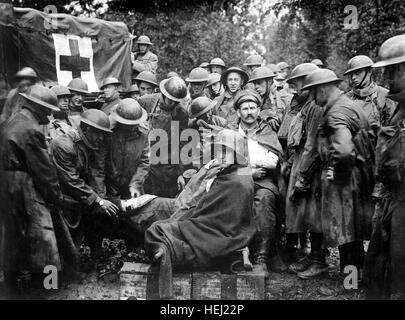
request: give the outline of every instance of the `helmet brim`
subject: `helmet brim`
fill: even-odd
[[[145,109],[142,108],[142,115],[139,119],[133,120],[126,119],[120,116],[115,110],[111,113],[111,117],[117,122],[126,125],[138,125],[147,120],[148,115]]]
[[[372,65],[373,68],[384,67],[390,65],[398,64],[401,63],[405,62],[405,56],[401,57],[399,57],[388,59],[382,60],[377,62]]]
[[[90,92],[85,90],[69,87],[68,87],[69,90],[73,92],[76,92],[84,94],[89,94]],[[73,93],[72,95],[74,95]]]
[[[35,97],[29,95],[25,93],[20,93],[18,94],[22,96],[26,99],[36,104],[47,108],[53,111],[61,111],[61,109],[55,106],[41,100]]]
[[[105,84],[100,87],[100,90],[104,90],[102,89],[108,85],[118,85],[116,86],[122,85],[122,83],[118,81],[119,82],[113,82]]]
[[[339,78],[334,79],[329,81],[319,81],[314,83],[308,84],[310,85],[303,86],[301,90],[307,90],[311,89],[316,86],[327,84],[336,83],[343,81],[343,79]]]
[[[80,121],[92,127],[108,133],[112,133],[112,131],[111,130],[98,125],[98,124],[95,123],[84,118],[80,116]]]
[[[273,79],[277,76],[275,75],[271,76],[261,77],[252,78],[251,80],[250,78],[248,82],[250,83],[258,80],[271,79]]]
[[[134,80],[138,83],[143,82],[153,85],[156,87],[158,87],[158,83],[144,79],[139,79],[135,78],[132,80]],[[139,88],[139,85],[138,86]]]
[[[348,75],[353,72],[357,70],[370,68],[374,65],[373,64],[369,64],[371,65],[361,66],[357,67],[346,70],[343,74],[344,75]]]
[[[221,77],[221,81],[224,86],[226,86],[226,80],[228,75],[233,72],[238,73],[242,76],[242,80],[243,82],[241,86],[242,87],[244,87],[249,81],[249,77],[247,73],[241,69],[240,70],[230,69],[232,70],[227,69],[224,73],[222,73]]]
[[[190,120],[191,119],[194,119],[203,114],[204,114],[215,107],[217,105],[217,101],[213,100],[211,104],[202,110],[198,113],[194,115],[189,115]]]

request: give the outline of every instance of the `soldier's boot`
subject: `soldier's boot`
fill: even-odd
[[[297,273],[297,276],[302,279],[309,279],[317,277],[328,273],[329,267],[326,261],[326,250],[322,249],[323,235],[319,233],[311,233],[311,253],[309,258],[312,262],[310,266],[305,270]]]
[[[265,273],[266,277],[268,276],[268,271],[267,267],[269,248],[269,236],[268,232],[265,232],[261,231],[256,234],[255,238],[253,259],[254,269],[258,271],[261,271]]]
[[[289,265],[288,270],[290,272],[295,273],[302,272],[306,270],[310,267],[313,262],[313,261],[310,256],[309,257],[310,251],[308,250],[307,241],[307,234],[308,233],[304,232],[299,234],[300,244],[300,248],[297,252],[297,261]],[[314,241],[317,241],[316,236]]]
[[[271,232],[269,232],[268,251],[268,266],[271,271],[278,273],[282,273],[286,271],[287,267],[282,258],[280,252],[278,244],[278,239],[277,235],[275,231]]]

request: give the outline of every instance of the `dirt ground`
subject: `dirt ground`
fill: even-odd
[[[119,271],[124,261],[139,262],[148,262],[145,253],[142,249],[135,250],[135,253],[126,253],[125,244],[119,240],[104,243],[103,248],[103,254],[96,264],[92,263],[89,254],[88,248],[84,248],[81,253],[83,269],[81,280],[64,284],[57,290],[43,291],[45,290],[33,290],[25,292],[22,298],[27,299],[66,300],[115,300],[119,299]],[[359,300],[364,299],[364,293],[360,282],[358,290],[346,290],[343,286],[343,278],[338,274],[339,269],[338,250],[332,249],[328,258],[328,262],[330,266],[330,270],[328,274],[316,279],[308,280],[301,280],[296,275],[288,273],[275,273],[271,272],[267,282],[266,293],[266,299],[273,300]],[[5,299],[3,291],[3,277],[0,272],[0,299]]]

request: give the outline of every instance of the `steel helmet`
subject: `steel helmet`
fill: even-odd
[[[23,68],[15,74],[14,78],[27,78],[32,79],[34,80],[38,78],[37,74],[32,68],[28,67],[25,67]]]
[[[58,104],[57,97],[55,93],[50,89],[39,85],[33,85],[30,90],[29,93],[18,93],[22,96],[29,101],[52,110],[53,111],[61,111],[59,107],[57,106]]]
[[[385,41],[381,46],[379,50],[379,61],[374,64],[373,67],[383,67],[389,65],[405,62],[405,35],[399,35],[390,38]]]
[[[317,69],[309,74],[305,77],[304,82],[302,89],[302,90],[306,90],[318,85],[321,85],[329,83],[339,82],[343,79],[338,78],[334,72],[332,70],[328,69]]]
[[[247,73],[243,70],[241,68],[235,67],[230,67],[222,73],[221,77],[221,81],[225,86],[226,84],[228,75],[233,72],[239,73],[240,74],[242,78],[242,82],[241,87],[245,86],[248,82],[249,81],[249,77]]]
[[[221,75],[217,73],[210,73],[209,76],[206,86],[207,87],[211,86],[216,83],[221,81]]]
[[[276,75],[274,79],[277,80],[284,80],[287,78],[285,76],[279,73],[279,74]]]
[[[258,80],[271,78],[275,77],[275,75],[273,71],[269,68],[264,66],[254,69],[252,73],[252,77],[249,81],[249,82],[253,82]]]
[[[344,75],[346,75],[353,72],[353,71],[365,68],[370,68],[373,66],[374,62],[368,56],[364,55],[359,55],[351,58],[348,62],[348,66],[346,71],[345,71]]]
[[[319,67],[323,67],[324,65],[322,61],[323,60],[321,60],[317,58],[315,59],[314,59],[310,62],[313,64],[317,65]]]
[[[223,60],[221,58],[217,57],[215,58],[213,58],[210,62],[209,66],[213,66],[213,65],[217,66],[221,66],[221,67],[225,68],[225,64]]]
[[[72,96],[72,94],[68,88],[64,86],[57,85],[52,87],[51,86],[51,90],[55,93],[57,97],[67,96],[68,97]]]
[[[175,76],[178,77],[180,76],[176,73],[177,72],[171,71],[167,74],[167,78],[170,78]]]
[[[282,70],[289,67],[289,64],[285,63],[287,62],[281,61],[283,62],[279,62],[277,65],[277,67],[281,70]]]
[[[189,108],[189,118],[193,119],[203,114],[204,114],[213,108],[214,108],[217,103],[217,101],[209,99],[208,97],[202,96],[203,97],[198,97],[192,101],[192,102]]]
[[[244,64],[244,66],[252,66],[257,65],[261,66],[263,62],[263,60],[262,56],[255,54],[256,55],[252,55],[248,56]]]
[[[303,63],[298,65],[293,69],[289,78],[287,81],[289,83],[293,82],[295,79],[303,77],[309,74],[315,70],[319,69],[319,67],[313,63]]]
[[[139,89],[137,85],[135,84],[133,84],[133,86],[132,84],[127,92],[128,93],[140,92],[139,91]]]
[[[256,91],[248,89],[247,89],[240,91],[235,97],[235,98],[233,106],[235,110],[240,108],[240,107],[242,103],[250,101],[256,103],[258,107],[260,107],[262,103],[262,99],[258,93]]]
[[[208,62],[205,62],[201,63],[199,67],[204,68],[208,68],[209,67],[209,63]]]
[[[275,64],[267,64],[267,67],[273,71],[274,73],[278,73],[281,72],[281,71],[277,65]]]
[[[139,44],[152,45],[152,44],[149,37],[145,35],[140,35],[142,36],[139,36],[136,42],[136,44]]]
[[[88,94],[88,87],[87,83],[83,80],[79,78],[74,78],[69,82],[68,86],[67,86],[70,91],[78,92],[84,94]]]
[[[104,79],[100,88],[102,91],[104,87],[108,85],[117,85],[115,86],[121,85],[121,83],[117,78],[113,77],[106,77],[108,78]]]
[[[190,73],[188,78],[186,78],[186,81],[189,82],[204,82],[208,81],[209,77],[209,75],[208,71],[202,68],[198,67],[193,69],[192,70]]]
[[[82,122],[90,126],[103,131],[111,133],[110,126],[110,122],[109,118],[103,111],[96,109],[86,109],[81,115],[81,119],[80,117],[81,122]]]
[[[116,109],[112,112],[111,117],[119,123],[126,125],[137,125],[141,123],[146,121],[148,116],[146,110],[141,107],[139,103],[135,99],[127,98],[120,101]]]
[[[184,99],[188,96],[188,92],[187,87],[184,81],[184,80],[179,77],[170,77],[172,78],[161,80],[159,88],[163,95],[172,100],[175,101],[179,102]]]
[[[158,86],[157,79],[155,75],[155,74],[150,71],[141,71],[143,72],[139,73],[135,79],[135,81],[139,83],[141,82],[145,82],[151,84],[155,86]]]

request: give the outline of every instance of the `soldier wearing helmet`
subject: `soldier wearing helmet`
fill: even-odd
[[[158,59],[157,55],[151,52],[150,48],[152,44],[148,36],[142,35],[137,38],[136,44],[138,47],[137,51],[131,53],[131,57],[133,73],[134,76],[143,71],[149,71],[155,74],[158,66]]]
[[[188,89],[190,93],[190,96],[192,100],[198,97],[205,96],[204,89],[209,79],[209,73],[205,69],[198,67],[191,70],[191,71],[188,78],[186,78],[186,81],[189,85]]]
[[[252,170],[252,176],[255,186],[255,195],[253,204],[255,215],[256,234],[253,243],[253,263],[259,266],[263,271],[267,273],[267,262],[273,271],[282,272],[286,268],[279,256],[277,248],[276,225],[277,204],[279,195],[279,191],[276,180],[276,170],[279,160],[282,155],[282,149],[277,137],[276,133],[267,122],[260,117],[261,97],[256,91],[248,90],[242,90],[236,95],[234,103],[234,108],[236,109],[239,120],[235,129],[243,136],[247,138],[249,154],[249,165]]]
[[[7,96],[2,112],[0,116],[0,123],[6,121],[13,114],[21,109],[21,104],[24,100],[22,98],[18,93],[25,93],[29,91],[30,87],[38,82],[38,77],[36,73],[33,69],[28,67],[24,67],[18,72],[16,74],[13,79],[16,83],[16,88],[12,89]]]
[[[317,105],[325,108],[318,133],[319,143],[320,163],[318,167],[322,169],[321,175],[322,231],[324,244],[328,247],[338,247],[340,256],[340,267],[341,273],[347,265],[355,266],[357,270],[361,270],[364,260],[363,240],[368,240],[371,235],[373,208],[371,197],[374,185],[374,156],[372,143],[369,137],[369,127],[367,119],[364,113],[357,104],[341,91],[338,86],[341,81],[331,69],[319,69],[312,72],[305,77],[302,90],[309,90],[313,95]],[[327,267],[321,264],[317,268],[314,266],[306,271],[298,273],[299,277],[305,279],[311,278],[327,272]]]
[[[213,113],[225,119],[228,124],[232,125],[237,123],[238,119],[236,111],[233,106],[234,99],[238,92],[242,90],[248,82],[249,78],[246,72],[241,69],[237,67],[231,67],[226,70],[221,76],[221,81],[226,91],[217,98],[217,105],[214,110]]]
[[[92,256],[96,258],[101,245],[96,223],[101,215],[116,217],[118,207],[106,198],[106,170],[105,165],[106,151],[106,144],[108,136],[111,132],[109,118],[103,111],[95,109],[87,109],[80,117],[80,123],[77,129],[55,137],[51,143],[52,158],[57,171],[63,195],[72,200],[69,205],[64,206],[64,215],[73,240],[76,244],[81,242],[81,233],[86,229],[86,240],[91,249]]]
[[[221,82],[221,75],[217,73],[209,73],[209,78],[206,84],[205,95],[212,100],[218,97],[222,94],[224,93],[224,88]]]
[[[214,58],[210,61],[209,66],[211,73],[218,73],[222,75],[222,74],[226,67],[224,62],[221,58],[217,57],[215,58]]]
[[[321,178],[317,166],[319,159],[317,134],[322,115],[322,109],[315,103],[314,98],[307,90],[302,91],[304,80],[307,75],[320,68],[311,63],[304,63],[295,67],[292,71],[290,77],[287,81],[295,87],[296,92],[283,120],[279,133],[286,128],[287,138],[279,140],[285,142],[285,159],[281,165],[283,178],[287,181],[285,204],[287,252],[290,271],[294,273],[304,272],[310,269],[318,269],[326,265],[325,253],[322,248],[321,207],[321,202],[317,195],[319,191]],[[311,252],[309,256],[305,253],[306,241],[306,234],[310,229]],[[298,245],[298,240],[301,244],[301,249],[297,251]]]
[[[70,99],[69,108],[70,109],[69,114],[71,116],[75,116],[78,120],[80,115],[85,109],[83,105],[84,98],[89,92],[87,83],[83,80],[79,78],[76,78],[71,80],[67,86],[70,91],[72,95]]]
[[[202,63],[201,63],[199,67],[204,69],[208,72],[210,72],[209,62],[208,64],[208,62],[204,62]]]
[[[310,62],[313,64],[314,64],[320,68],[324,68],[325,66],[323,62],[321,62],[323,61],[317,58],[314,59]]]
[[[273,79],[275,76],[274,72],[267,67],[263,66],[262,67],[256,68],[253,72],[249,82],[253,84],[255,90],[261,97],[262,101],[260,111],[260,115],[262,119],[268,121],[274,131],[277,132],[279,128],[282,121],[284,112],[286,105],[281,98],[280,94],[276,91],[273,83]]]
[[[250,78],[252,75],[253,70],[261,66],[262,66],[264,58],[263,60],[262,56],[255,54],[256,55],[252,55],[248,56],[244,64],[245,67],[246,65],[248,72]]]
[[[103,92],[104,99],[104,103],[101,108],[101,110],[107,114],[109,116],[111,113],[117,106],[121,99],[120,98],[120,94],[119,89],[122,84],[117,78],[113,77],[106,77],[108,78],[104,79],[100,88]]]
[[[138,101],[142,107],[147,111],[149,125],[151,132],[151,150],[156,150],[151,155],[151,160],[150,173],[145,184],[145,192],[163,197],[174,198],[185,183],[184,179],[182,175],[184,168],[183,164],[179,161],[179,154],[173,148],[179,145],[179,151],[185,143],[180,140],[181,132],[187,128],[188,124],[188,116],[187,111],[183,108],[182,103],[190,97],[185,82],[179,77],[170,77],[172,78],[162,80],[159,85],[160,93],[148,94],[141,97]],[[163,141],[153,134],[159,135],[159,132],[166,135],[167,140]],[[172,130],[176,130],[172,135]]]
[[[395,108],[395,104],[392,100],[387,98],[388,91],[387,89],[377,85],[372,78],[372,69],[373,61],[367,56],[361,54],[350,59],[348,63],[347,69],[344,74],[351,78],[352,88],[347,94],[350,98],[359,103],[359,105],[365,113],[369,121],[370,126],[377,136],[380,126],[386,126]]]
[[[0,152],[1,156],[0,169],[1,182],[0,187],[1,216],[0,223],[1,236],[0,241],[0,267],[4,272],[5,284],[12,295],[17,293],[17,282],[21,271],[31,271],[31,279],[35,278],[39,280],[46,265],[52,265],[61,271],[61,260],[59,254],[63,248],[58,247],[57,227],[54,223],[54,211],[51,215],[51,208],[59,205],[62,195],[56,171],[49,157],[44,135],[41,126],[49,123],[49,117],[52,111],[58,111],[56,95],[49,89],[38,85],[33,85],[28,93],[19,93],[22,99],[21,110],[15,113],[11,119],[0,126]]]
[[[404,152],[403,143],[404,139],[405,99],[405,35],[398,35],[385,40],[379,49],[379,61],[374,64],[372,68],[384,67],[384,77],[389,85],[389,92],[387,96],[398,104],[387,126],[381,129],[377,144],[377,179],[381,186],[380,198],[377,203],[376,210],[376,222],[365,260],[364,281],[367,291],[367,298],[374,299],[403,299],[405,295],[405,263],[403,247],[405,222],[404,217],[404,196],[405,192],[404,185],[405,178],[403,168],[404,160]],[[377,265],[378,260],[382,262]]]
[[[142,71],[142,72],[138,74],[136,78],[133,79],[138,86],[139,88],[140,96],[142,96],[146,94],[150,94],[155,93],[156,90],[158,86],[158,82],[155,74],[150,71]]]
[[[126,93],[126,97],[129,98],[133,98],[131,99],[138,100],[140,97],[140,93],[139,88],[137,84],[132,84]]]

